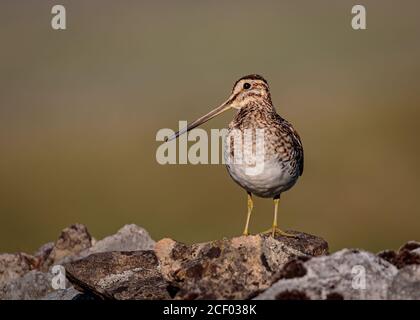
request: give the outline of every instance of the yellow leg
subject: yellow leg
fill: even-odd
[[[251,214],[253,209],[253,205],[252,194],[250,193],[248,193],[248,198],[247,203],[248,207],[247,218],[245,228],[243,232],[243,235],[249,235],[249,231],[248,231]]]
[[[278,228],[277,227],[277,218],[278,210],[279,198],[274,198],[274,216],[273,223],[271,231],[271,233],[273,237],[277,234],[281,236],[292,237],[296,237],[295,235],[287,233]]]

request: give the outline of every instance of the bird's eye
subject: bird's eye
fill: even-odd
[[[251,86],[251,84],[249,83],[244,83],[243,88],[245,89],[249,89]]]

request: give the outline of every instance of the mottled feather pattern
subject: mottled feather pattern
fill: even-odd
[[[302,144],[299,136],[297,132],[289,122],[278,115],[269,100],[251,101],[247,106],[240,109],[229,126],[229,130],[237,129],[243,132],[247,129],[251,129],[253,134],[252,140],[254,145],[252,151],[255,155],[255,149],[256,139],[255,135],[256,129],[264,129],[264,139],[265,155],[266,159],[276,158],[283,165],[288,164],[292,175],[300,176],[303,172],[304,157]],[[234,145],[233,138],[230,142],[231,157],[234,157]],[[248,152],[244,150],[245,155],[251,151]]]

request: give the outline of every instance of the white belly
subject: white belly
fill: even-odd
[[[233,179],[237,183],[249,192],[257,196],[266,198],[277,196],[291,188],[295,183],[298,177],[291,168],[287,164],[283,164],[276,159],[268,160],[260,164],[260,167],[256,168],[255,166],[250,167],[245,164],[226,164],[229,173]]]

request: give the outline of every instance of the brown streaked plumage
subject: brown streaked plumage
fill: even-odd
[[[175,134],[170,140],[198,126],[229,109],[233,108],[238,110],[233,120],[229,125],[229,133],[226,143],[225,158],[228,171],[233,180],[246,190],[248,194],[248,214],[244,234],[248,234],[249,221],[253,207],[252,194],[265,198],[270,197],[274,199],[275,206],[273,224],[270,231],[273,236],[277,234],[285,236],[294,236],[284,232],[277,228],[277,212],[280,195],[291,188],[303,172],[304,162],[304,156],[303,147],[299,135],[290,123],[277,114],[272,103],[268,82],[260,75],[253,74],[241,78],[235,82],[231,95],[223,104],[209,113],[193,122],[186,128]],[[234,139],[239,135],[239,139]]]

